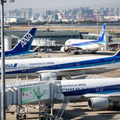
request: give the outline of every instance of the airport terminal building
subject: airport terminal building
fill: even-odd
[[[87,32],[70,31],[57,31],[49,30],[51,31],[42,30],[44,31],[38,30],[37,29],[37,33],[36,31],[35,37],[32,44],[32,49],[36,47],[38,49],[36,49],[38,52],[40,48],[41,49],[48,47],[46,48],[50,48],[54,50],[58,50],[60,49],[63,44],[64,46],[65,41],[69,39],[88,39],[97,40],[97,35],[95,34],[91,34]],[[12,48],[13,46],[17,44],[18,40],[24,36],[27,31],[11,31],[7,30],[6,32],[5,30],[5,44],[6,42],[5,50],[8,50]],[[120,48],[120,34],[118,33],[108,33],[110,34],[106,34],[105,37],[106,44],[104,48],[102,49],[107,50],[115,50],[119,48]]]

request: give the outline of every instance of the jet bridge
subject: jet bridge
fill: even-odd
[[[6,88],[6,110],[9,110],[9,106],[13,105],[17,105],[20,106],[26,104],[30,104],[39,103],[40,101],[47,102],[51,105],[49,106],[53,106],[54,102],[53,103],[54,99],[60,101],[64,101],[64,97],[62,93],[61,92],[61,81],[50,81],[52,82],[47,81],[43,82],[44,81],[38,81],[40,82],[36,82],[24,83],[20,85],[15,85],[7,87]],[[0,95],[1,97],[1,92]]]
[[[26,83],[24,84],[11,86],[6,88],[6,107],[7,109],[9,105],[17,105],[21,104],[32,103],[37,101],[50,99],[50,83],[46,82],[33,82],[31,83]],[[8,97],[9,99],[9,100],[7,99]]]

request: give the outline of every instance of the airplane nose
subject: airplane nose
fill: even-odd
[[[67,41],[66,40],[65,45],[69,45],[71,42],[72,41]]]

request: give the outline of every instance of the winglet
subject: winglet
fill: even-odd
[[[37,28],[32,28],[32,29],[28,31],[20,41],[13,49],[12,51],[18,51],[25,52],[29,51],[34,37],[36,32]]]
[[[105,32],[106,28],[106,22],[103,26],[103,27],[99,36],[98,41],[104,41]]]

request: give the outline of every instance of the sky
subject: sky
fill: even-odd
[[[101,7],[103,7],[116,8],[120,6],[120,0],[15,0],[15,2],[13,3],[8,2],[11,0],[7,0],[7,3],[5,3],[5,10],[11,10],[16,9],[27,8],[42,9],[69,9],[81,7],[88,7],[96,9],[96,10],[100,8]]]

